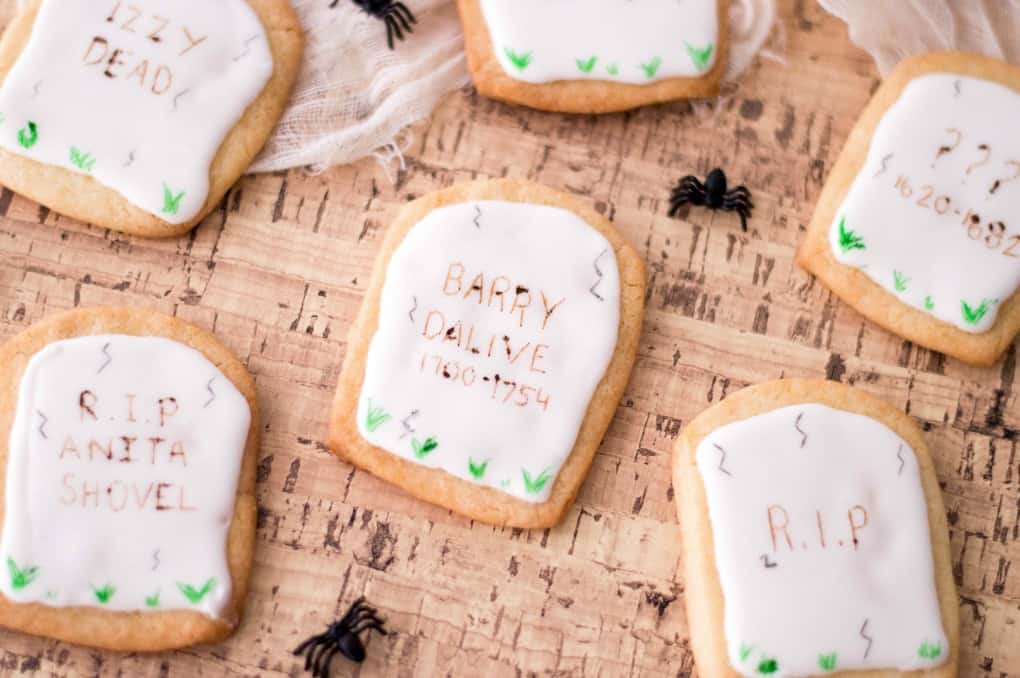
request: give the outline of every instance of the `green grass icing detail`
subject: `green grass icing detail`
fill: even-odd
[[[476,463],[473,459],[469,459],[469,471],[475,479],[481,479],[484,475],[487,469],[490,460],[486,460],[480,464]]]
[[[894,287],[897,292],[903,292],[908,289],[910,278],[906,277],[902,272],[893,270],[893,279]]]
[[[10,556],[7,560],[8,571],[11,583],[11,588],[16,591],[23,589],[30,585],[36,578],[39,572],[39,568],[35,566],[20,568]]]
[[[145,598],[145,604],[147,607],[154,608],[159,606],[160,602],[160,592],[157,591],[156,593],[152,595]]]
[[[762,675],[770,675],[777,672],[779,668],[778,662],[775,658],[767,657],[763,657],[757,666],[757,672]]]
[[[619,67],[617,63],[612,63],[607,66],[607,73],[611,76],[618,76],[619,72]]]
[[[186,193],[182,192],[175,194],[164,182],[163,187],[163,202],[162,213],[173,215],[177,214],[179,210],[181,201]]]
[[[933,661],[941,657],[942,653],[942,648],[941,643],[936,643],[932,644],[925,640],[922,643],[918,649],[918,656],[923,659]]]
[[[929,311],[931,311],[935,308],[935,304],[933,299],[930,294],[924,298],[924,308]]]
[[[741,644],[739,651],[739,657],[741,662],[746,661],[750,656],[753,650],[754,645]]]
[[[541,492],[551,478],[549,469],[544,470],[536,477],[532,478],[531,474],[526,469],[522,469],[522,476],[526,491],[532,494]]]
[[[116,588],[109,584],[108,584],[101,588],[93,587],[93,591],[96,598],[99,603],[104,605],[108,604],[116,592]]]
[[[650,79],[655,77],[662,64],[662,60],[660,57],[656,56],[648,62],[640,64],[640,68],[644,71],[645,75]]]
[[[412,438],[411,442],[412,450],[416,458],[423,459],[436,449],[438,447],[438,443],[434,437],[430,437],[420,443],[417,438]]]
[[[71,164],[80,169],[87,172],[91,172],[96,164],[96,159],[89,153],[80,151],[79,149],[74,146],[70,147],[70,160]]]
[[[21,146],[26,149],[32,148],[38,142],[38,129],[36,123],[32,121],[28,121],[25,127],[19,130],[17,134],[18,141]]]
[[[591,56],[588,60],[576,59],[576,64],[579,70],[584,73],[587,74],[591,73],[595,67],[598,61],[597,56]]]
[[[714,50],[714,45],[710,43],[705,47],[700,49],[685,42],[686,49],[692,61],[698,70],[704,70],[711,58]]]
[[[177,586],[180,591],[191,604],[198,604],[208,594],[215,588],[216,580],[213,578],[209,578],[200,589],[188,584],[177,581]]]
[[[507,58],[518,70],[523,71],[527,69],[532,64],[532,52],[518,53],[509,48],[505,48],[504,52]]]
[[[837,654],[835,653],[824,655],[819,655],[818,660],[819,668],[824,671],[835,671],[837,664]]]
[[[975,325],[981,321],[987,314],[991,306],[996,301],[984,299],[979,305],[973,307],[965,301],[961,301],[961,311],[964,321],[968,324]]]
[[[863,238],[853,231],[846,228],[846,217],[842,217],[838,226],[839,236],[839,243],[841,250],[845,253],[854,250],[864,250],[866,247]]]
[[[366,414],[365,426],[368,432],[374,432],[392,417],[380,407],[373,406],[370,398],[368,404],[368,410]]]

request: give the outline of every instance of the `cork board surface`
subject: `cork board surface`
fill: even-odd
[[[364,666],[334,662],[335,676],[698,676],[689,647],[670,472],[670,449],[683,426],[706,407],[742,386],[784,376],[827,377],[856,385],[899,406],[923,426],[944,492],[962,622],[961,676],[1019,676],[1020,559],[1020,408],[1014,390],[1016,345],[991,369],[974,368],[912,345],[867,322],[797,267],[793,260],[821,187],[853,123],[880,80],[871,60],[849,42],[844,25],[807,0],[780,0],[787,65],[759,59],[716,113],[699,112],[682,102],[607,117],[546,115],[455,92],[412,134],[404,170],[387,173],[372,159],[314,176],[302,171],[243,177],[215,212],[188,236],[164,241],[142,240],[67,220],[5,189],[0,192],[0,337],[6,338],[54,312],[78,306],[125,304],[158,309],[213,331],[239,356],[256,378],[264,424],[258,476],[259,524],[251,591],[243,624],[234,638],[220,645],[156,655],[117,655],[0,630],[0,676],[300,676],[303,664],[289,652],[364,594],[379,608],[393,633],[372,637]],[[575,504],[560,527],[548,530],[495,530],[414,500],[393,487],[338,461],[325,448],[327,415],[347,339],[384,231],[397,206],[414,197],[463,180],[503,176],[523,177],[578,195],[610,218],[645,258],[648,269],[647,312],[634,375]],[[757,210],[745,235],[736,216],[693,209],[676,221],[666,217],[669,188],[684,173],[703,175],[715,165],[752,189]],[[11,2],[4,2],[0,20],[9,20]]]

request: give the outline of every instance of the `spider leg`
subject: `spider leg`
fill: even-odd
[[[364,606],[365,597],[359,597],[351,606],[342,618],[333,626],[349,626],[358,613]]]
[[[727,192],[725,196],[734,196],[732,197],[743,196],[749,198],[751,197],[751,193],[745,186],[741,185]]]
[[[401,2],[397,2],[393,4],[390,12],[397,17],[402,24],[405,30],[409,33],[413,31],[411,24],[417,23],[413,13]]]
[[[305,664],[305,671],[310,671],[312,667],[319,657],[331,647],[329,644],[322,643],[324,644],[319,644],[313,647],[311,651],[307,654]]]
[[[340,0],[333,0],[329,7],[331,9],[336,7],[339,1]]]
[[[383,635],[388,635],[383,627],[384,621],[374,617],[367,619],[363,620],[356,626],[351,628],[351,633],[357,635],[368,629],[373,629],[379,632]]]
[[[339,647],[333,646],[326,652],[320,655],[319,660],[314,668],[313,674],[313,678],[328,678],[332,661],[335,656],[339,651]]]
[[[387,17],[387,21],[393,25],[395,34],[398,39],[402,41],[406,38],[402,29],[401,23],[402,17],[394,14],[389,14]],[[411,31],[410,25],[406,27],[407,32]],[[399,19],[394,17],[399,17]]]
[[[387,43],[390,50],[394,50],[394,24],[388,17],[384,20],[387,30]]]
[[[307,639],[298,646],[292,653],[296,656],[303,654],[308,648],[314,644],[321,642],[325,634],[321,634],[319,635],[313,636]]]

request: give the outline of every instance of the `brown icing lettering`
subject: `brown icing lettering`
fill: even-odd
[[[167,418],[176,414],[179,410],[177,399],[173,397],[165,397],[158,400],[159,407],[160,427],[164,426]]]
[[[855,505],[848,510],[847,514],[851,532],[852,543],[855,550],[859,547],[859,541],[858,537],[860,529],[864,528],[868,523],[868,515],[866,509],[859,505]]]
[[[98,400],[97,396],[91,390],[85,390],[80,393],[79,400],[80,420],[84,422],[86,414],[92,417],[93,420],[98,420],[94,408]]]
[[[776,505],[770,505],[767,510],[769,529],[774,553],[778,551],[778,545],[776,537],[777,531],[781,531],[790,550],[794,549],[793,542],[788,530],[789,521],[789,517],[786,511],[782,506]],[[773,519],[775,515],[777,520],[781,516],[782,523],[780,523]]]

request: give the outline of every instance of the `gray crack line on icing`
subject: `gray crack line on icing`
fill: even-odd
[[[958,79],[954,81],[954,90],[955,94],[953,95],[958,98],[961,92],[961,80]]]
[[[37,429],[40,434],[44,439],[48,439],[48,436],[44,430],[44,428],[48,422],[48,418],[41,410],[37,410],[37,413],[42,420]]]
[[[905,464],[905,460],[902,455],[902,449],[903,447],[901,443],[898,449],[897,456],[900,462],[898,470],[897,475],[901,475]]]
[[[134,163],[135,159],[135,151],[133,150],[129,152],[128,159],[122,166],[124,167],[128,167]]]
[[[242,53],[232,59],[235,63],[250,53],[250,44],[259,37],[258,34],[255,34],[246,39],[243,44],[245,49]]]
[[[34,84],[33,89],[33,99],[37,97],[38,97],[40,87],[43,81],[39,80]]]
[[[721,454],[717,468],[720,471],[729,476],[732,476],[732,473],[724,467],[724,465],[726,458],[726,454],[727,454],[723,448],[717,444],[713,443],[713,447],[715,447]]]
[[[102,348],[102,352],[106,358],[102,365],[101,365],[97,371],[97,374],[101,373],[112,361],[112,357],[109,352],[110,343],[108,341]]]
[[[800,424],[804,414],[803,412],[800,412],[795,419],[794,426],[797,431],[803,437],[799,448],[803,449],[806,444],[808,437],[806,433],[800,428]]]
[[[473,221],[474,225],[480,229],[481,225],[480,225],[479,221],[482,216],[482,212],[479,206],[475,205],[476,216]]]
[[[210,397],[203,406],[203,408],[206,408],[215,401],[216,397],[216,393],[212,388],[212,384],[215,380],[215,376],[207,382],[206,389],[209,393]]]
[[[759,557],[766,569],[771,569],[777,567],[778,564],[769,560],[768,554],[764,554]]]
[[[591,286],[590,290],[591,294],[601,301],[606,301],[596,290],[602,281],[603,277],[603,273],[600,268],[598,262],[604,256],[608,250],[608,248],[602,251],[594,261],[594,268],[598,278],[596,282]]]
[[[895,155],[891,153],[884,156],[881,161],[881,169],[874,174],[872,178],[876,178],[886,172],[888,168],[887,164],[890,159]]]
[[[182,97],[190,92],[190,89],[184,89],[175,96],[173,100],[173,110],[176,111],[178,107],[178,100]]]
[[[397,439],[402,440],[408,435],[415,432],[417,430],[410,425],[409,420],[419,415],[419,410],[415,409],[401,421],[405,432]]]
[[[413,307],[409,310],[408,314],[411,322],[414,323],[414,313],[418,307],[417,296],[412,296],[413,303]]]
[[[153,554],[153,565],[150,571],[154,571],[158,569],[161,563],[160,562],[159,555],[160,549],[156,549]]]
[[[873,642],[873,638],[865,633],[869,621],[866,617],[860,629],[859,634],[862,638],[868,641],[868,644],[864,654],[864,659],[868,658]]]

